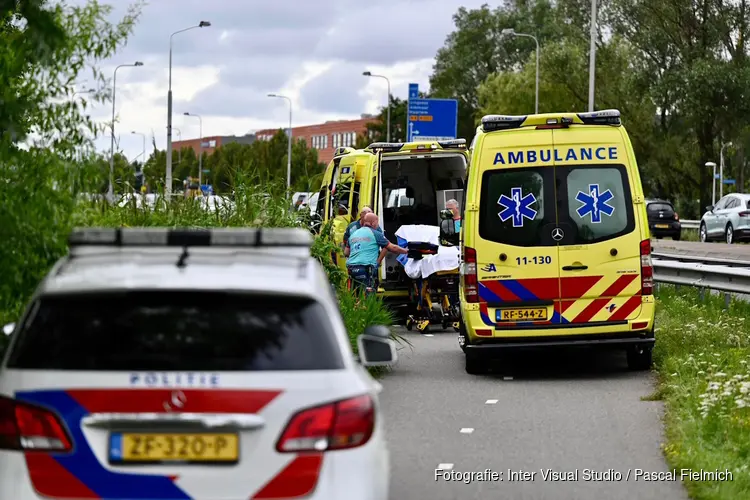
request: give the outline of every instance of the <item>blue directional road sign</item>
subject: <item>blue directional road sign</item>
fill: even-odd
[[[724,179],[723,182],[726,185],[734,185],[736,184],[736,180],[734,179]]]
[[[419,97],[419,93],[418,84],[414,83],[410,83],[409,86],[409,100],[416,99],[420,98]]]
[[[458,101],[453,99],[415,99],[409,98],[407,118],[408,122],[407,137],[408,142],[421,140],[434,141],[455,139],[457,135]]]

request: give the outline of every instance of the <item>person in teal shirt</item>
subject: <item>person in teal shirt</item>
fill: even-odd
[[[393,244],[385,238],[382,232],[377,231],[379,220],[377,215],[373,213],[368,213],[363,217],[362,227],[351,233],[348,241],[349,257],[347,261],[347,268],[353,289],[364,289],[366,296],[375,291],[375,281],[377,269],[388,251],[398,254],[407,254],[408,250]]]
[[[359,219],[352,222],[346,227],[343,237],[343,241],[342,243],[345,250],[348,244],[351,233],[363,227],[363,221],[365,216],[369,213],[373,213],[372,207],[365,205],[362,209],[359,215]],[[383,233],[382,229],[379,227],[377,227],[377,231]]]

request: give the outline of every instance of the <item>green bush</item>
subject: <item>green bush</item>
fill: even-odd
[[[197,199],[176,198],[169,203],[158,203],[151,209],[139,207],[134,199],[120,205],[111,206],[105,202],[80,200],[76,202],[74,196],[66,191],[58,191],[44,184],[27,186],[13,199],[17,204],[12,214],[15,221],[14,231],[8,235],[12,245],[6,245],[1,254],[6,260],[14,262],[15,280],[3,282],[0,297],[3,301],[0,316],[3,324],[16,321],[38,282],[55,262],[67,252],[66,239],[72,227],[126,227],[147,226],[178,227],[294,227],[307,223],[289,210],[281,186],[267,186],[264,190],[243,184],[236,190],[232,205],[217,208],[213,213],[205,210]],[[311,252],[322,264],[339,297],[341,312],[356,354],[356,338],[370,324],[392,325],[391,314],[379,299],[373,298],[359,304],[345,287],[345,274],[332,261],[332,253],[340,250],[330,236],[330,224],[322,228],[321,235],[315,238]],[[0,334],[0,354],[6,339]],[[31,179],[44,177],[35,175]]]

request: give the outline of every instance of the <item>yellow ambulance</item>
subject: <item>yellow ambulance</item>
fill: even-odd
[[[471,165],[468,173],[462,233],[461,308],[459,343],[465,355],[467,373],[482,374],[500,349],[547,346],[602,346],[626,349],[629,368],[639,371],[651,368],[655,306],[649,230],[640,176],[631,143],[616,109],[589,113],[557,113],[522,116],[491,115],[482,118],[480,130],[472,144]]]
[[[462,203],[465,190],[464,184],[469,157],[465,139],[439,141],[420,141],[401,143],[373,143],[364,149],[338,148],[325,172],[316,207],[316,218],[322,225],[333,218],[334,239],[342,245],[345,230],[348,224],[358,219],[362,207],[369,205],[380,218],[380,224],[387,239],[397,245],[396,231],[403,225],[440,225],[440,213],[448,200],[454,199]],[[379,293],[390,301],[405,304],[408,300],[410,283],[395,255],[388,253],[381,267],[379,277],[380,284]],[[339,254],[337,263],[345,270],[345,259]]]

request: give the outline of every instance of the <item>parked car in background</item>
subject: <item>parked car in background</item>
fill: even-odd
[[[722,240],[729,244],[744,240],[750,240],[750,194],[733,193],[723,197],[713,206],[707,206],[706,211],[702,217],[699,230],[700,240],[704,242]]]
[[[680,240],[681,236],[681,225],[678,214],[675,210],[673,205],[668,201],[655,199],[653,200],[646,200],[646,205],[648,222],[651,235],[657,238],[670,237],[674,240]]]
[[[306,207],[307,207],[309,202],[310,198],[314,193],[310,192],[295,192],[292,197],[294,209],[297,210],[301,210]]]

